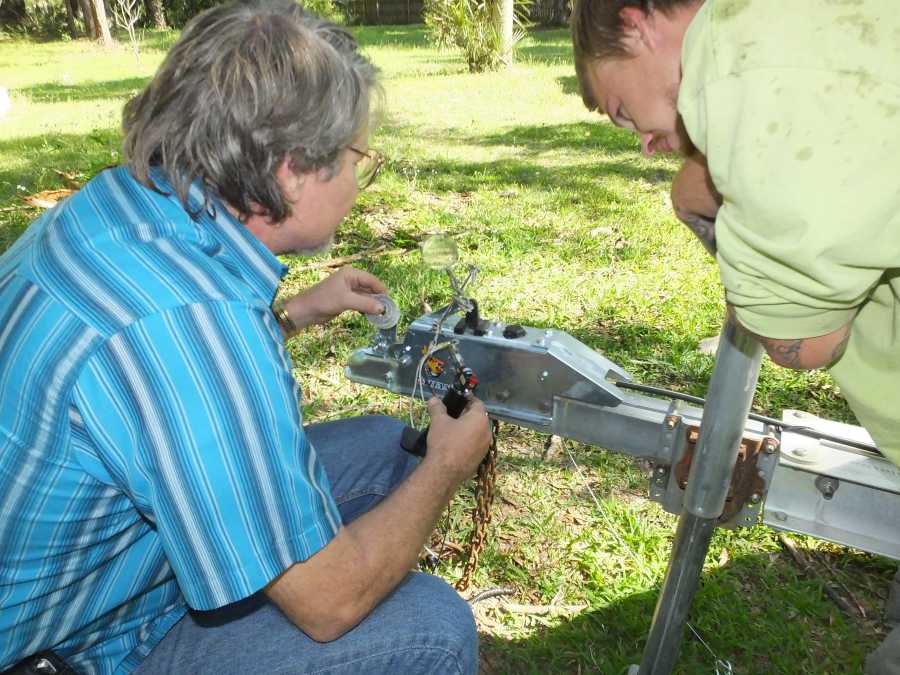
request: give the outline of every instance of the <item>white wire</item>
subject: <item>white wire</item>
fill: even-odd
[[[617,531],[611,520],[606,513],[591,487],[587,482],[580,468],[571,452],[567,448],[566,452],[573,466],[581,479],[585,480],[585,484],[592,499],[597,509],[607,524],[610,531],[619,543],[636,561],[640,561],[637,555],[620,536]],[[696,637],[712,656],[714,660],[715,675],[733,675],[733,668],[730,662],[719,657],[699,634],[690,622],[686,622],[688,627]]]
[[[410,426],[417,429],[419,428],[415,420],[414,407],[417,388],[420,392],[420,400],[425,403],[424,385],[422,375],[422,368],[429,357],[441,349],[447,347],[438,345],[437,342],[441,334],[443,323],[456,307],[452,301],[444,310],[435,327],[434,331],[434,335],[428,348],[417,366],[412,393],[409,405],[409,416]],[[448,345],[453,341],[448,341],[442,345]]]
[[[427,360],[435,354],[449,347],[453,343],[453,339],[438,344],[432,343],[424,353],[417,366],[412,395],[410,399],[409,412],[410,425],[414,428],[419,428],[416,422],[414,412],[414,404],[417,390],[419,390],[420,400],[425,402],[424,383],[424,379],[422,376],[422,370]]]

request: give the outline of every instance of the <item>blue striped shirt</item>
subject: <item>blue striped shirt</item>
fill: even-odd
[[[220,607],[255,593],[297,561],[305,560],[332,539],[341,522],[322,468],[302,431],[298,389],[270,305],[285,267],[223,207],[205,209],[199,189],[191,192],[192,220],[175,197],[147,190],[119,168],[105,171],[33,224],[0,259],[0,670],[35,652],[51,647],[85,673],[127,673],[135,667],[189,607],[202,610]]]

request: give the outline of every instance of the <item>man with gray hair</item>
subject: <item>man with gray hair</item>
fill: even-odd
[[[10,672],[155,673],[476,673],[477,637],[470,609],[442,579],[410,571],[440,514],[460,483],[472,475],[491,442],[484,406],[474,398],[458,420],[433,399],[427,456],[420,462],[400,449],[401,423],[386,417],[364,417],[304,427],[284,337],[346,311],[379,312],[384,285],[371,274],[347,268],[273,308],[272,302],[285,268],[274,254],[325,248],[360,190],[370,184],[381,162],[368,147],[369,102],[376,75],[348,31],[310,15],[290,0],[219,5],[191,21],[146,89],[124,108],[125,166],[103,171],[73,196],[37,220],[0,260],[0,669]]]

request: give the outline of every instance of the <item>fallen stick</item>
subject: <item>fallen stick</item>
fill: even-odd
[[[571,605],[530,605],[501,602],[496,605],[486,605],[509,613],[535,615],[560,614],[571,614],[578,613],[588,608],[587,604]]]
[[[819,554],[815,558],[824,565],[829,571],[837,582],[846,593],[850,601],[851,601],[862,618],[868,618],[865,609],[852,591],[840,577],[838,572],[823,555]]]
[[[301,272],[338,267],[361,259],[368,258],[402,255],[411,249],[398,248],[388,249],[386,244],[378,247],[354,254],[329,259],[306,265],[294,271]]]
[[[821,578],[813,567],[794,543],[783,534],[779,534],[779,539],[806,576],[810,578]],[[825,592],[844,612],[852,615],[859,613],[852,605],[831,586],[823,580],[823,588]],[[862,618],[866,618],[863,612]]]

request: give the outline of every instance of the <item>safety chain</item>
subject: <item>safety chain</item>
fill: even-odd
[[[499,421],[492,420],[493,439],[487,453],[478,467],[475,486],[475,504],[472,510],[472,518],[473,526],[469,537],[467,558],[462,575],[454,587],[459,591],[466,590],[477,567],[480,554],[483,550],[487,534],[487,527],[491,518],[491,507],[495,496],[496,476],[497,439],[499,428]]]

